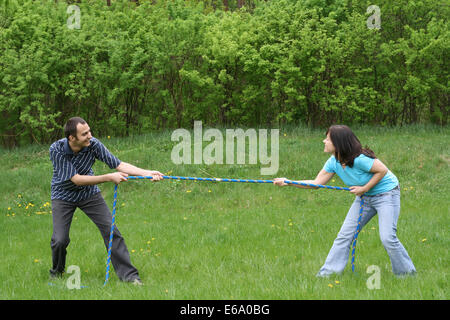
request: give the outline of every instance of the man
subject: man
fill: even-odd
[[[97,185],[104,182],[112,182],[116,184],[127,180],[128,175],[152,176],[154,182],[163,179],[163,175],[158,171],[145,170],[121,161],[113,155],[109,151],[101,142],[92,136],[90,128],[86,121],[79,117],[75,117],[68,120],[64,128],[66,138],[61,139],[53,143],[50,148],[50,158],[53,164],[53,176],[51,184],[51,191],[53,226],[53,232],[51,240],[53,267],[50,271],[51,277],[60,277],[65,271],[66,249],[70,242],[69,233],[71,222],[76,208],[80,208],[96,225],[100,231],[106,247],[108,247],[112,217],[110,211],[103,198]],[[138,285],[142,285],[137,269],[132,265],[127,247],[118,229],[114,228],[111,256],[111,261],[115,271],[120,280]],[[94,175],[92,167],[96,159],[102,161],[117,172],[101,175]]]

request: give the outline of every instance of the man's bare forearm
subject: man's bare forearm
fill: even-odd
[[[117,171],[125,173],[129,175],[136,176],[144,176],[148,175],[149,171],[147,170],[142,169],[131,164],[125,162],[121,162],[119,166],[116,169]]]
[[[75,184],[79,186],[94,185],[102,183],[111,181],[111,179],[110,174],[100,175],[95,176],[83,175],[76,174],[76,175],[71,178],[71,181]]]

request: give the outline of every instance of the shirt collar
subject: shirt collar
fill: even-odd
[[[72,154],[74,154],[72,150],[69,145],[68,140],[66,137],[64,140],[64,150],[66,154],[74,155]]]

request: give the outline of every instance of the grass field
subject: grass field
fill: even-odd
[[[372,219],[359,236],[356,257],[356,273],[352,273],[349,262],[343,274],[324,279],[314,277],[325,259],[354,197],[346,191],[310,190],[261,184],[194,182],[168,180],[157,183],[146,181],[131,181],[120,184],[116,222],[126,241],[133,263],[139,270],[144,286],[138,287],[121,282],[113,272],[107,287],[103,287],[105,273],[106,251],[96,226],[79,210],[75,213],[71,229],[66,266],[77,265],[81,270],[81,290],[70,290],[65,286],[70,274],[59,280],[50,280],[48,274],[51,264],[50,240],[52,229],[50,190],[52,168],[48,153],[49,145],[35,145],[11,151],[0,150],[0,161],[4,167],[0,190],[0,299],[449,299],[449,187],[450,141],[448,128],[415,126],[403,128],[354,128],[363,145],[369,145],[400,180],[402,205],[397,234],[415,264],[418,274],[414,277],[398,278],[392,274],[390,261],[379,239],[377,218]],[[329,156],[323,152],[324,131],[303,128],[280,129],[280,168],[276,176],[260,176],[260,165],[173,165],[170,156],[175,143],[170,140],[171,131],[127,138],[103,137],[102,142],[121,160],[146,168],[181,176],[270,179],[276,177],[287,177],[293,179],[313,179]],[[369,289],[365,283],[371,275],[365,271],[371,264],[380,267],[380,289]],[[107,203],[112,207],[113,185],[109,183],[100,186]],[[96,174],[111,172],[103,163],[97,162],[94,167]],[[344,185],[337,176],[329,185]]]

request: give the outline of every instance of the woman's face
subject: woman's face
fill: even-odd
[[[332,142],[330,137],[330,133],[328,133],[326,137],[323,141],[324,145],[324,152],[329,153],[330,153],[334,154],[335,150],[335,148]]]

